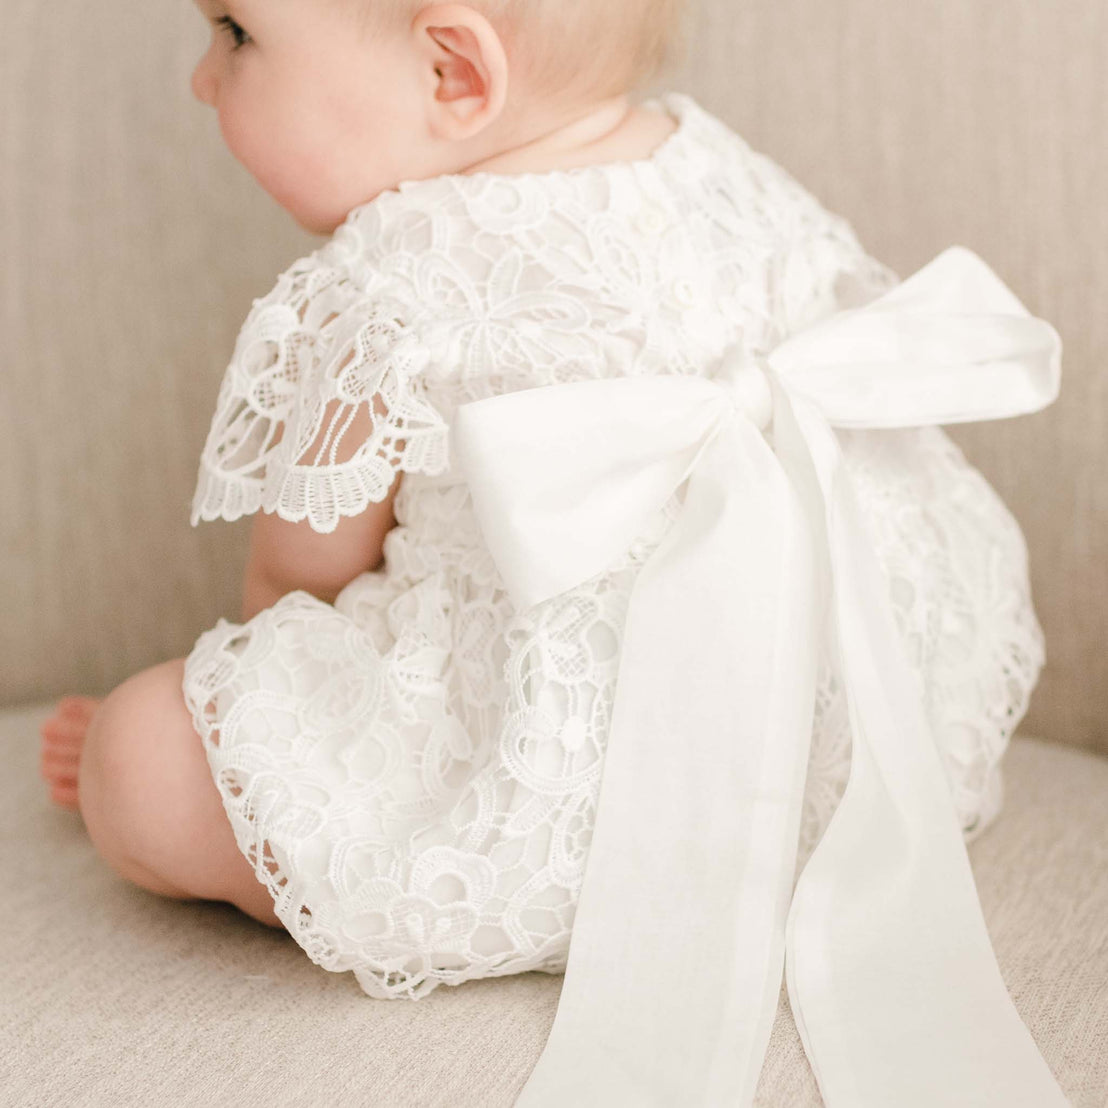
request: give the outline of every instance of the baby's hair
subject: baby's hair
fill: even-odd
[[[537,91],[565,90],[575,95],[607,96],[621,94],[649,80],[673,57],[682,37],[682,22],[689,0],[464,0],[491,20],[512,54],[524,62],[530,86]],[[430,0],[359,0],[373,12],[372,18],[402,18],[412,15]]]

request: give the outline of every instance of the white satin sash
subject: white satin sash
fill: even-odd
[[[630,600],[597,814],[559,1005],[545,1050],[516,1104],[522,1108],[693,1108],[752,1104],[776,1011],[784,962],[793,1016],[828,1108],[1051,1108],[1068,1104],[1007,994],[989,939],[950,791],[891,613],[885,578],[870,548],[832,427],[903,427],[1009,417],[1042,409],[1059,393],[1061,340],[1051,325],[1033,317],[976,253],[954,246],[867,307],[837,313],[790,337],[765,359],[730,357],[720,378],[669,376],[588,380],[501,395],[458,408],[454,444],[487,544],[518,609],[526,609],[600,574],[626,552],[651,517],[687,479],[681,514],[640,572]],[[853,757],[848,787],[816,849],[792,889],[813,718],[817,665],[822,644],[837,653],[849,705]]]

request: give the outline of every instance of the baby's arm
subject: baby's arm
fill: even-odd
[[[333,533],[316,532],[308,521],[288,522],[275,513],[260,513],[254,517],[243,594],[243,621],[247,621],[291,591],[303,590],[331,604],[345,586],[361,573],[375,569],[382,563],[384,537],[396,524],[393,504],[403,476],[399,472],[384,500],[370,503],[357,516],[340,518]],[[333,460],[337,464],[348,460],[372,430],[372,422],[366,409],[360,407],[342,441],[338,445]],[[299,459],[304,464],[319,463],[319,444],[315,444]],[[321,424],[326,430],[331,420],[326,417]]]
[[[307,521],[291,523],[274,514],[261,513],[254,518],[243,595],[243,621],[248,620],[289,592],[303,590],[331,604],[345,586],[359,574],[376,568],[382,563],[384,537],[396,523],[392,505],[401,482],[398,477],[385,501],[370,504],[359,516],[341,519],[335,531],[329,534],[315,532]]]

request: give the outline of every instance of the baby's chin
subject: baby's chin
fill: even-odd
[[[254,176],[258,183],[295,221],[303,230],[316,235],[329,236],[348,219],[351,212],[371,202],[384,193],[396,190],[402,182],[421,180],[439,173],[457,173],[466,171],[462,164],[455,165],[451,163],[428,170],[426,166],[414,167],[394,180],[391,175],[375,174],[359,182],[351,189],[335,188],[325,204],[320,195],[298,182],[290,189],[285,182],[266,181]]]
[[[297,224],[303,231],[320,236],[331,236],[346,219],[346,214],[342,218],[307,216],[298,215],[295,211],[289,211]]]
[[[324,167],[257,164],[245,163],[258,185],[290,215],[300,228],[314,235],[330,236],[347,220],[352,212],[409,181],[418,181],[443,174],[467,172],[465,158],[455,155],[436,158],[391,159],[384,165],[346,167],[347,173],[337,168],[328,174]]]
[[[317,207],[291,203],[280,197],[274,197],[301,229],[315,235],[330,236],[346,221],[351,212],[375,199],[384,192],[396,187],[395,185],[387,185],[376,189],[359,198],[328,209],[321,209]]]
[[[344,205],[323,209],[315,205],[297,204],[286,197],[270,194],[301,229],[315,235],[330,236],[346,219],[356,204],[348,207]]]

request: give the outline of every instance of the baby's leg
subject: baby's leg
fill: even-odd
[[[271,899],[237,846],[182,695],[183,658],[142,671],[118,686],[91,714],[79,753],[77,802],[94,845],[111,867],[131,882],[156,893],[173,898],[226,900],[263,923],[278,926]],[[61,712],[44,726],[44,770],[48,730],[61,724]],[[79,725],[78,714],[70,704],[68,726]]]

